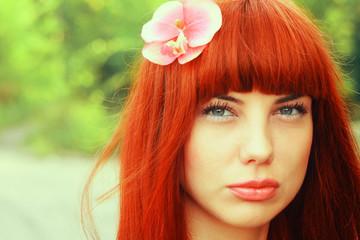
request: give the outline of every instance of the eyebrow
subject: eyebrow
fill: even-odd
[[[304,96],[305,95],[300,95],[292,94],[294,95],[290,95],[277,99],[275,103],[278,104],[284,103],[290,101],[295,100]],[[244,102],[241,100],[228,95],[216,95],[215,98],[232,102],[239,104],[243,104]]]
[[[228,95],[219,95],[215,96],[215,98],[228,101],[233,102],[238,104],[242,104],[245,103],[241,100]]]
[[[299,98],[303,97],[303,95],[297,95],[293,94],[295,95],[290,95],[277,99],[275,103],[278,104],[284,103],[290,101],[295,100]]]

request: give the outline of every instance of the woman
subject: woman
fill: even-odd
[[[104,152],[99,166],[120,146],[120,214],[117,239],[356,239],[360,238],[360,175],[357,149],[350,127],[343,100],[339,94],[340,78],[323,35],[303,13],[292,3],[286,0],[240,0],[220,1],[216,4],[207,0],[186,0],[183,5],[179,3],[169,3],[155,13],[152,21],[144,26],[142,36],[147,43],[143,50],[144,60],[131,92],[120,124],[111,142]],[[178,31],[174,33],[162,32],[161,22],[171,20]],[[183,16],[177,10],[182,8]]]

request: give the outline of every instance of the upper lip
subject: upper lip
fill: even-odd
[[[277,180],[269,178],[266,178],[262,179],[250,179],[246,180],[231,184],[226,187],[230,188],[255,188],[274,187],[279,187],[279,183]]]

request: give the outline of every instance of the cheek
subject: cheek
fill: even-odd
[[[212,146],[212,144],[201,144],[201,140],[195,138],[191,138],[189,142],[185,146],[185,171],[186,185],[191,188],[192,185],[195,185],[209,183],[213,178],[217,178],[216,174],[220,172],[215,170],[219,168],[218,162],[214,160],[218,157],[218,153],[216,151]]]
[[[201,123],[196,122],[189,139],[184,148],[185,158],[185,170],[186,188],[188,192],[199,191],[205,191],[217,185],[220,181],[224,172],[229,167],[229,163],[233,157],[234,153],[233,140],[230,135],[224,134],[224,131],[211,131]]]
[[[196,122],[190,137],[188,141],[185,145],[185,172],[188,178],[202,178],[206,180],[210,178],[215,178],[225,168],[229,165],[229,161],[234,158],[235,150],[234,140],[231,134],[228,134],[220,128],[215,130],[206,126],[206,124],[201,124],[201,120],[200,123]]]
[[[277,165],[277,174],[281,175],[284,187],[284,191],[289,191],[289,197],[293,197],[290,195],[295,195],[300,188],[303,182],[306,173],[311,149],[313,132],[312,125],[312,121],[305,128],[299,129],[294,130],[293,132],[289,131],[285,135],[285,133],[278,137],[275,156],[276,155],[278,160],[275,164]]]

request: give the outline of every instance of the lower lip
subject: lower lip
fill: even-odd
[[[230,187],[229,189],[231,193],[243,200],[250,201],[263,201],[271,198],[277,193],[278,189],[277,187],[262,187],[258,188],[252,187]]]

